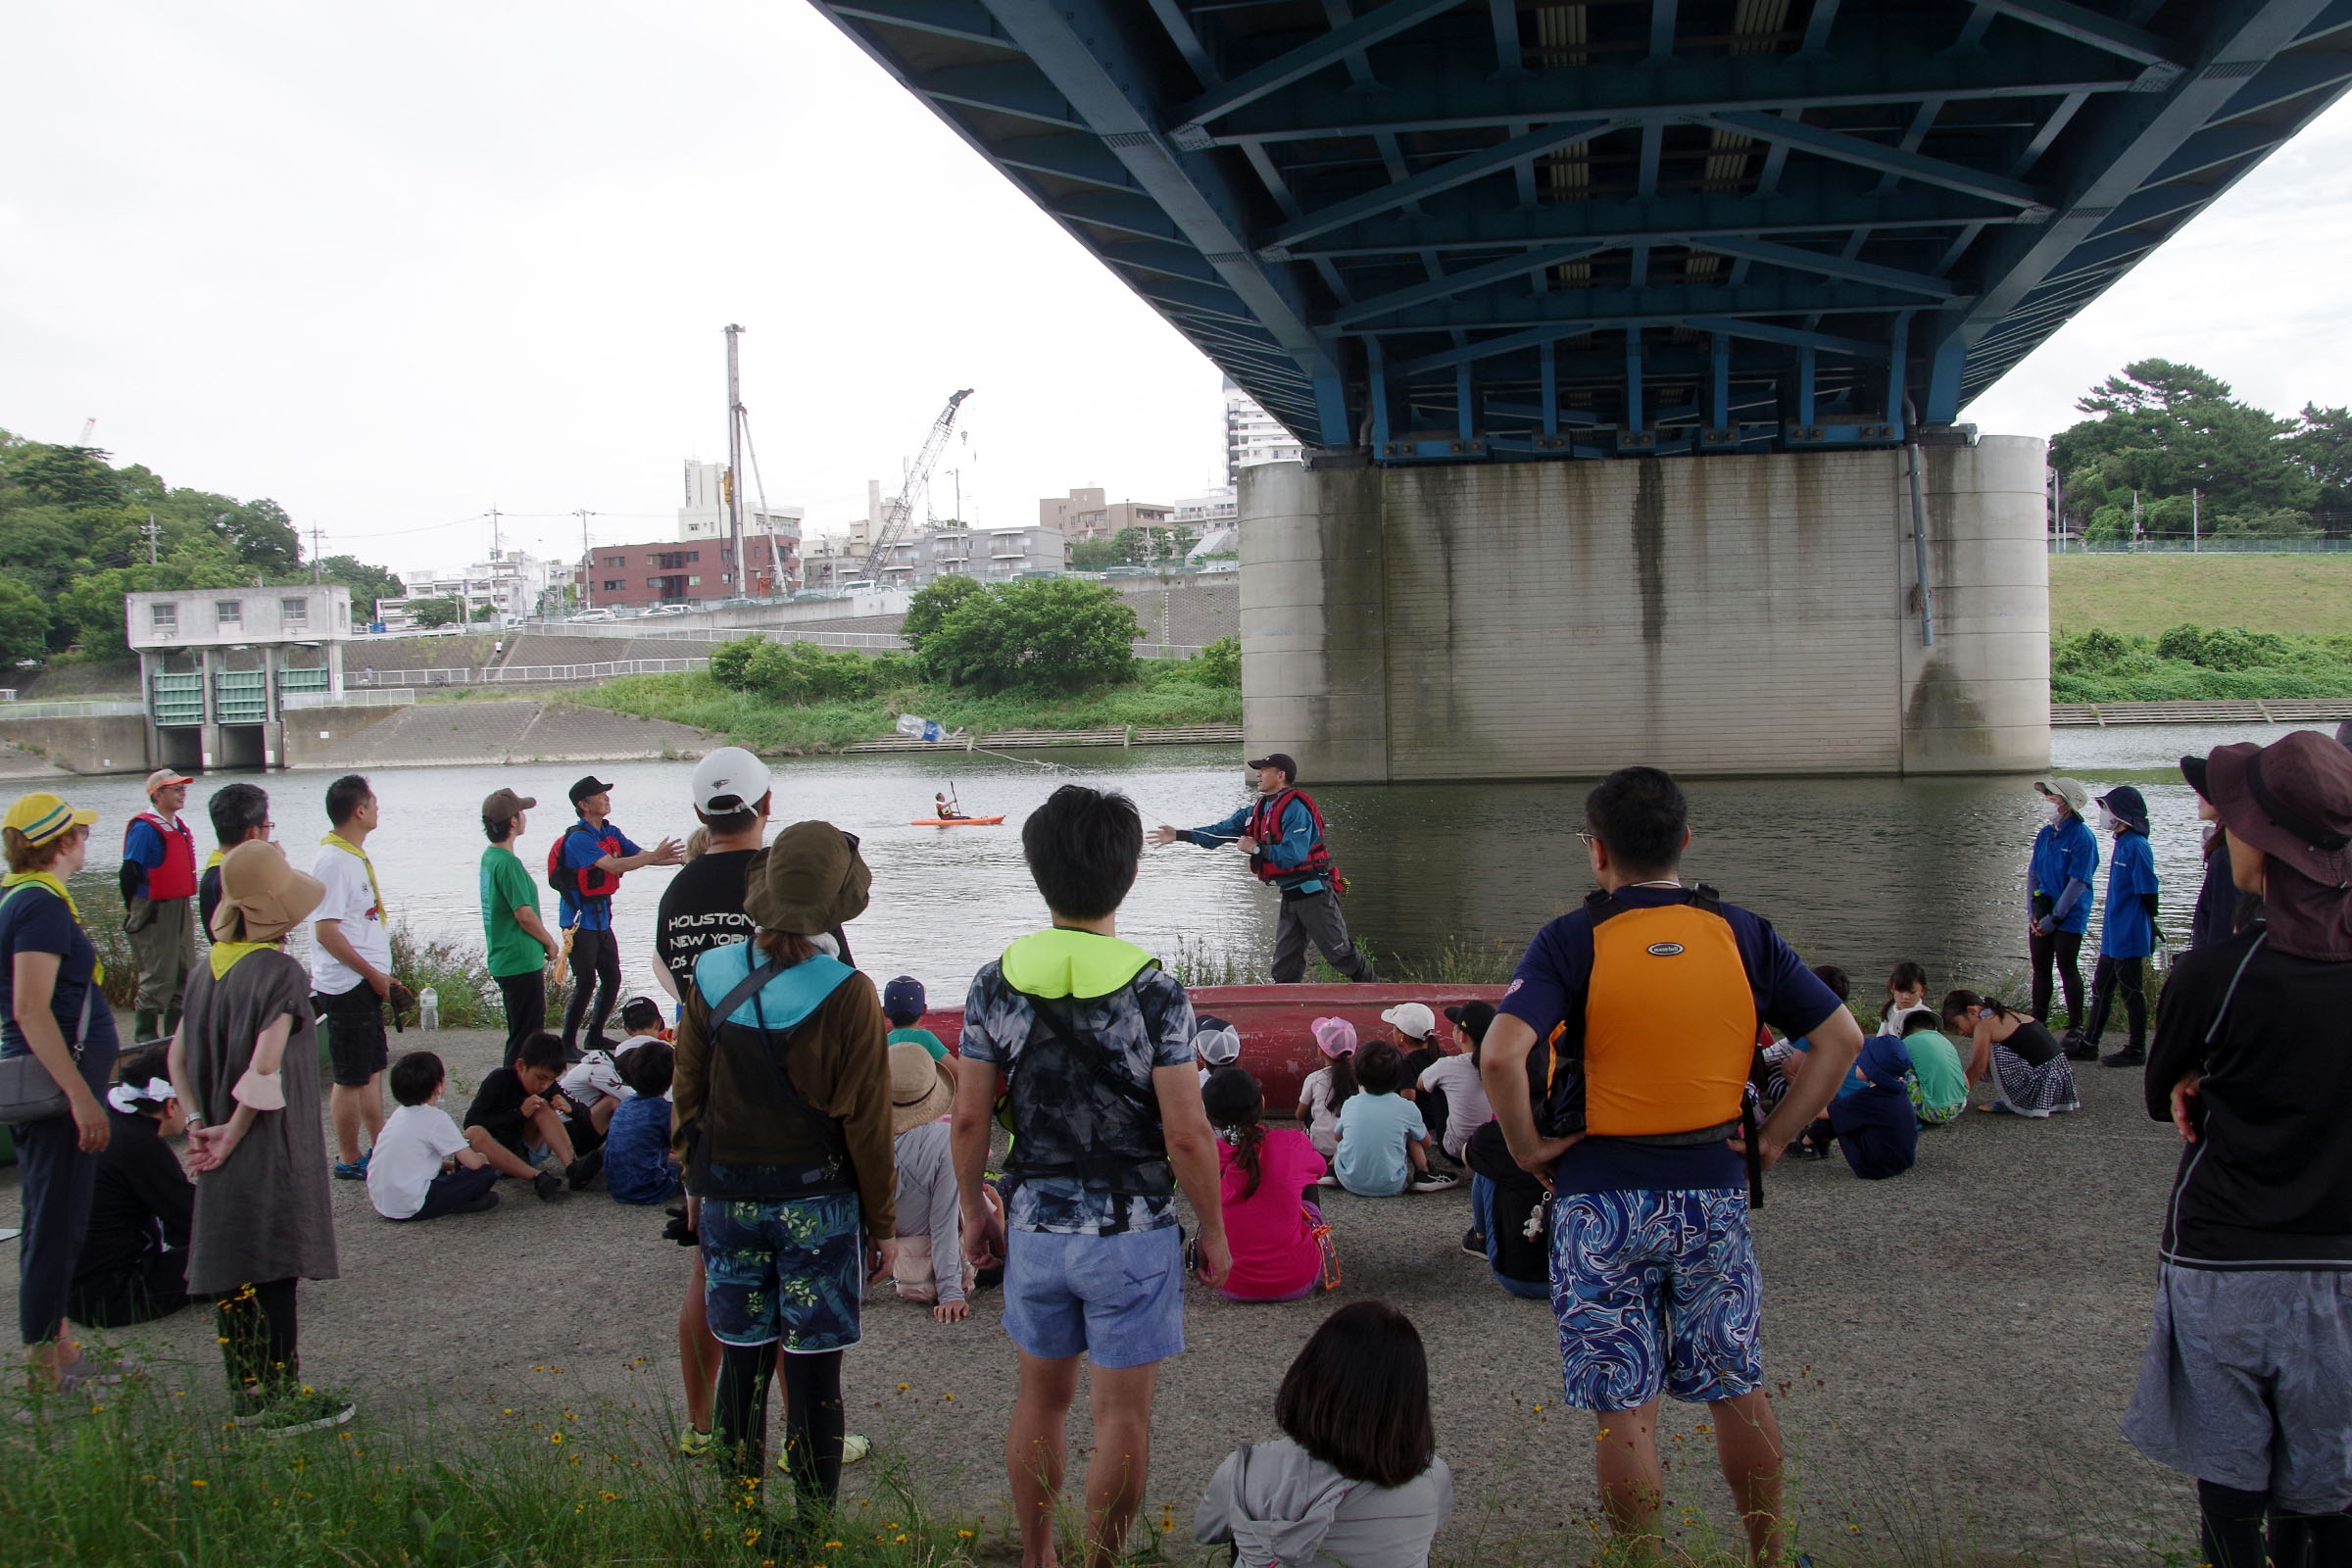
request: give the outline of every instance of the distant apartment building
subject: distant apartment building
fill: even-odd
[[[640,609],[661,605],[704,606],[737,598],[773,598],[790,591],[782,586],[799,564],[793,538],[747,533],[748,588],[737,580],[732,543],[719,538],[701,542],[663,540],[622,545],[595,545],[590,555],[586,599],[592,608]]]
[[[744,527],[755,574],[748,595],[763,599],[793,592],[799,585],[797,559],[805,521],[805,508],[775,504],[763,510],[748,495],[743,504]],[[684,465],[684,502],[677,514],[677,541],[685,545],[731,540],[726,465],[687,460]],[[773,548],[753,548],[748,542],[756,538],[776,540]],[[761,563],[780,556],[783,569],[762,569]]]
[[[494,549],[487,560],[471,563],[459,571],[416,570],[400,572],[405,594],[376,601],[373,618],[392,632],[413,627],[413,607],[422,601],[453,600],[459,605],[461,619],[519,618],[559,610],[564,585],[575,575],[573,569],[518,551]]]
[[[1230,485],[1213,489],[1200,496],[1178,500],[1173,506],[1173,521],[1176,525],[1200,530],[1206,530],[1234,522],[1238,517],[1238,500],[1235,488]]]
[[[1109,538],[1128,527],[1167,526],[1172,522],[1174,509],[1165,504],[1125,501],[1109,503],[1102,488],[1072,489],[1065,497],[1042,499],[1040,503],[1039,526],[1056,532],[1065,543]]]
[[[881,589],[916,589],[944,576],[965,576],[984,581],[1003,581],[1038,573],[1058,573],[1063,566],[1064,547],[1059,531],[1042,526],[1029,527],[980,528],[947,527],[927,530],[891,547],[877,575]]]
[[[1246,467],[1271,463],[1301,460],[1303,450],[1298,440],[1233,381],[1227,379],[1223,382],[1227,456],[1227,485],[1238,486],[1240,471]]]

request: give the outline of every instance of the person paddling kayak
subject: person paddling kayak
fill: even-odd
[[[935,793],[935,818],[942,821],[949,821],[964,819],[966,814],[961,811],[958,804],[954,802],[945,793]]]

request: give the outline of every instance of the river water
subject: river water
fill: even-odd
[[[1927,779],[1751,779],[1690,783],[1694,838],[1685,871],[1772,919],[1809,960],[1846,966],[1866,998],[1895,960],[1923,961],[1934,985],[1996,983],[2025,969],[2023,876],[2027,849],[2045,812],[2028,778],[2008,776]],[[1150,823],[1207,824],[1244,803],[1242,754],[1233,748],[1141,748],[1040,754],[1075,774],[958,752],[786,760],[773,763],[776,822],[820,816],[859,835],[873,871],[873,906],[850,930],[859,965],[879,978],[912,972],[941,1003],[957,1003],[973,970],[1046,916],[1021,860],[1017,823],[1070,776],[1130,793]],[[1373,950],[1424,963],[1446,946],[1518,949],[1542,922],[1575,905],[1591,883],[1578,842],[1584,784],[1490,784],[1467,778],[1459,784],[1316,789],[1337,858],[1353,884],[1348,917]],[[538,798],[520,852],[537,876],[573,776],[569,768],[463,766],[385,769],[372,776],[383,813],[370,847],[391,915],[423,935],[478,944],[479,802],[502,784]],[[2054,732],[2054,769],[2101,788],[2132,781],[2149,797],[2166,929],[2183,938],[2200,872],[2194,802],[2173,761],[2230,740],[2274,740],[2288,727],[2131,726]],[[1185,951],[1261,977],[1277,907],[1236,852],[1152,850],[1121,917],[1122,934],[1166,956]],[[598,772],[613,783],[614,820],[642,845],[691,830],[688,762],[612,762]],[[322,773],[252,775],[271,793],[277,839],[307,867],[325,829]],[[668,869],[633,872],[615,902],[628,987],[651,990],[653,914]],[[67,797],[102,813],[91,867],[111,866],[126,815],[143,805],[135,778],[74,781]],[[951,781],[969,812],[1007,815],[1007,825],[945,830],[908,825]],[[219,774],[194,786],[191,817],[203,852],[212,842],[201,805]]]

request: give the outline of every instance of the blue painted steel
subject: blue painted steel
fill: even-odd
[[[1939,426],[2352,84],[2352,0],[1693,0],[1607,6],[1534,0],[1328,0],[1322,5],[1201,0],[812,0],[831,20],[1311,447],[1369,450],[1377,463],[1502,461],[1886,445],[1905,439],[1907,414]]]

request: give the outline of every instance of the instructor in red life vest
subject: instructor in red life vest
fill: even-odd
[[[1288,754],[1276,753],[1249,762],[1259,797],[1219,823],[1186,831],[1163,825],[1152,830],[1152,843],[1164,847],[1182,840],[1207,849],[1232,844],[1249,856],[1253,874],[1281,891],[1281,904],[1270,978],[1277,984],[1297,983],[1304,979],[1306,947],[1310,938],[1336,971],[1356,984],[1377,981],[1372,965],[1351,944],[1338,895],[1338,876],[1325,843],[1323,818],[1310,796],[1296,787],[1297,763]]]
[[[125,929],[137,959],[139,979],[135,1002],[135,1038],[139,1043],[166,1037],[177,1030],[185,982],[195,956],[193,910],[198,882],[192,832],[179,818],[190,777],[161,768],[148,776],[146,791],[152,809],[135,814],[127,825],[119,881],[125,909]]]

